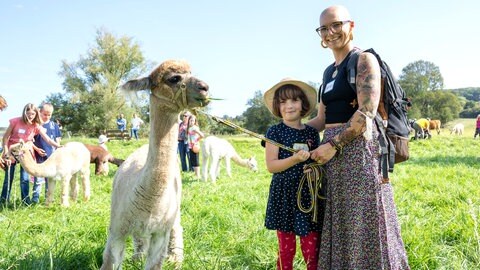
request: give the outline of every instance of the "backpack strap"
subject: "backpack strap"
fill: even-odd
[[[393,172],[395,156],[395,151],[394,146],[387,134],[386,128],[383,124],[384,116],[381,116],[380,112],[377,109],[377,114],[375,118],[376,123],[378,128],[377,128],[380,133],[379,140],[381,151],[381,157],[379,161],[379,167],[381,168],[384,181],[388,181],[389,178],[388,173]],[[382,61],[378,54],[372,49],[362,50],[358,48],[354,48],[352,53],[347,63],[347,76],[348,82],[352,90],[356,93],[356,74],[359,55],[363,52],[368,52],[373,54],[377,59],[381,70]],[[383,89],[383,80],[381,83]],[[383,96],[381,102],[379,103],[383,102]]]

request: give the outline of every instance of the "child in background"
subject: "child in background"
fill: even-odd
[[[101,134],[98,139],[99,146],[103,148],[108,151],[108,149],[106,144],[108,141],[108,139],[106,135],[102,134]]]
[[[309,159],[310,155],[309,151],[318,148],[320,141],[319,134],[316,129],[302,123],[302,118],[309,116],[315,108],[316,102],[316,91],[306,83],[297,80],[285,79],[275,85],[264,94],[265,103],[270,112],[275,116],[282,119],[282,122],[269,128],[266,134],[266,138],[300,151],[293,153],[266,142],[266,165],[269,172],[273,173],[267,206],[265,225],[267,229],[276,230],[278,239],[279,249],[277,263],[277,269],[286,270],[293,269],[293,262],[296,251],[296,235],[300,236],[300,244],[303,256],[307,266],[307,270],[313,270],[317,268],[319,242],[322,218],[318,218],[318,223],[313,221],[313,212],[305,213],[300,210],[297,204],[297,192],[304,169],[304,166],[315,161]],[[304,206],[312,204],[306,185],[301,191],[301,202]]]
[[[54,110],[52,103],[43,103],[40,108],[40,117],[43,122],[42,126],[45,130],[45,132],[49,138],[60,144],[61,139],[62,135],[59,127],[56,122],[50,121]],[[51,146],[48,142],[43,139],[41,135],[36,135],[34,138],[34,143],[33,148],[35,151],[35,156],[37,163],[42,163],[46,161],[51,155],[55,151],[55,147]],[[47,179],[39,177],[34,177],[32,200],[33,203],[39,203],[39,198],[42,184],[45,183],[45,193],[48,189]]]
[[[41,120],[39,116],[38,110],[34,104],[28,102],[22,112],[22,116],[15,118],[9,120],[9,125],[3,137],[3,159],[6,160],[6,166],[10,168],[5,174],[1,197],[2,202],[9,202],[14,175],[16,163],[11,160],[7,155],[10,146],[21,141],[22,140],[27,143],[29,142],[33,144],[34,135],[40,134],[45,141],[50,145],[56,147],[60,147],[60,144],[49,138],[41,126]],[[32,203],[29,196],[29,175],[20,165],[20,179],[21,199],[23,203],[28,205]]]
[[[199,142],[204,136],[204,135],[200,130],[197,119],[195,115],[191,115],[189,118],[188,123],[187,133],[188,141],[189,153],[188,151],[189,158],[189,162],[190,170],[194,170],[196,178],[200,178],[199,155],[199,151],[195,152],[193,149],[195,144],[196,145],[198,146]]]

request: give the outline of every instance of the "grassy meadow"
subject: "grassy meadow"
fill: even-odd
[[[415,141],[410,144],[411,157],[409,161],[396,166],[392,178],[402,234],[412,269],[480,269],[480,139],[473,140],[475,119],[460,119],[454,122],[464,122],[467,127],[463,136],[454,136],[445,128],[439,136],[434,131],[432,139]],[[275,232],[266,230],[263,225],[266,204],[271,176],[265,168],[264,151],[257,139],[245,136],[227,137],[242,157],[254,155],[259,163],[259,173],[253,173],[233,163],[232,168],[234,176],[230,179],[226,176],[224,168],[216,184],[202,182],[194,178],[192,173],[183,174],[182,222],[184,229],[185,259],[182,269],[275,269],[277,242]],[[0,269],[97,269],[101,266],[103,249],[107,236],[109,221],[111,187],[116,168],[111,164],[109,176],[94,176],[92,163],[92,197],[90,201],[73,203],[70,208],[59,207],[59,184],[53,206],[48,208],[43,205],[24,206],[20,204],[18,166],[12,193],[12,203],[0,208]],[[114,141],[107,143],[110,150],[117,158],[125,158],[140,145],[148,142],[144,139],[139,141]],[[131,260],[132,244],[130,239],[127,248],[123,269],[143,269],[143,263]],[[300,250],[296,250],[295,269],[305,269]],[[97,139],[81,138],[72,138],[72,140],[95,144]],[[174,265],[166,263],[165,269],[174,269]],[[0,177],[3,181],[4,172],[0,171]],[[454,125],[450,122],[446,128]]]

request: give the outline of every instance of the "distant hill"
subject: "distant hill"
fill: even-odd
[[[469,87],[467,88],[463,88],[453,89],[449,90],[452,91],[454,93],[464,97],[468,100],[476,101],[480,101],[480,87]]]

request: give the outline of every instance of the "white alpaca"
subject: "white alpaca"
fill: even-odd
[[[464,125],[461,123],[457,123],[452,129],[450,133],[451,134],[453,133],[455,135],[462,135],[464,131]]]
[[[191,75],[190,67],[185,61],[165,61],[147,77],[127,82],[121,87],[127,91],[150,90],[150,125],[149,144],[140,148],[130,155],[117,170],[113,185],[111,207],[111,214],[108,238],[103,255],[103,263],[101,269],[120,269],[123,260],[126,240],[128,236],[133,235],[134,251],[133,258],[139,258],[146,257],[145,269],[160,269],[167,254],[170,239],[170,252],[174,261],[180,263],[183,259],[183,245],[182,228],[180,224],[181,179],[177,159],[178,115],[184,109],[204,106],[208,104],[208,85]]]
[[[237,153],[231,144],[227,141],[223,139],[213,136],[209,136],[203,140],[201,154],[202,152],[202,180],[207,181],[208,179],[207,168],[210,167],[209,174],[212,181],[215,182],[219,176],[220,170],[220,160],[225,159],[227,175],[231,178],[231,159],[236,163],[241,166],[246,167],[255,172],[258,170],[257,166],[257,162],[254,157],[246,159],[242,159]]]
[[[76,201],[78,193],[78,176],[82,179],[83,195],[85,201],[89,200],[91,195],[90,186],[90,153],[83,143],[73,142],[66,143],[63,147],[59,148],[44,162],[39,164],[35,162],[30,152],[32,145],[21,142],[11,146],[8,152],[20,162],[22,167],[30,174],[37,177],[43,177],[48,178],[48,188],[46,202],[47,207],[53,202],[56,181],[61,181],[62,186],[61,201],[61,206],[69,207],[69,193],[72,200]]]

